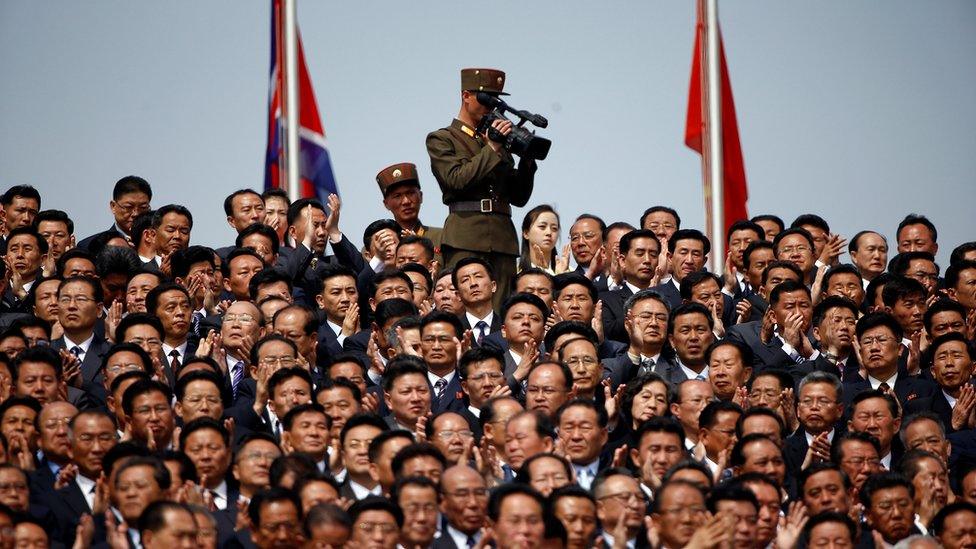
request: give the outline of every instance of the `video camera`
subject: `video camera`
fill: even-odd
[[[477,127],[477,133],[487,133],[489,139],[502,144],[506,150],[519,156],[543,161],[546,157],[552,144],[550,140],[538,136],[533,132],[523,127],[525,123],[529,122],[540,128],[546,128],[549,124],[545,117],[525,111],[514,109],[500,98],[485,92],[478,92],[476,97],[481,104],[492,109],[489,113],[484,116]],[[518,124],[513,126],[511,131],[506,137],[491,126],[496,119],[509,120],[503,115],[507,111],[520,118]]]

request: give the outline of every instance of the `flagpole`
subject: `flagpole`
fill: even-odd
[[[708,229],[711,245],[711,272],[718,274],[723,274],[726,253],[725,248],[724,192],[721,97],[720,47],[718,19],[718,0],[701,0],[704,9],[705,31],[704,35],[705,43],[704,53],[705,59],[703,75],[705,80],[704,91],[707,98],[707,114],[705,118],[707,131],[706,162],[706,176],[711,192],[710,200],[706,199],[710,221]]]
[[[284,92],[285,120],[285,145],[286,167],[285,171],[289,198],[293,201],[301,199],[299,160],[299,122],[298,59],[297,31],[296,16],[296,0],[282,0],[284,5],[284,22],[283,26],[284,44],[284,74],[285,88]]]

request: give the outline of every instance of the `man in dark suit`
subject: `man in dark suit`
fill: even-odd
[[[775,260],[772,244],[766,240],[752,241],[742,253],[742,260],[744,280],[747,285],[747,290],[743,292],[740,298],[749,301],[752,309],[749,321],[756,321],[761,319],[768,305],[762,294],[763,280],[762,276],[766,266]]]
[[[7,247],[3,259],[9,267],[10,278],[2,295],[2,303],[0,303],[0,312],[7,313],[29,312],[28,305],[26,301],[30,290],[43,275],[42,265],[46,259],[49,249],[48,242],[32,227],[19,227],[8,232],[5,241]]]
[[[623,286],[619,289],[601,294],[600,299],[603,305],[602,320],[606,337],[626,343],[628,339],[627,332],[624,326],[624,301],[638,291],[649,288],[656,277],[658,258],[661,252],[660,243],[651,231],[642,229],[629,232],[621,237],[619,244],[619,262],[623,279]]]
[[[867,373],[867,380],[856,380],[845,384],[845,398],[850,402],[859,392],[871,389],[894,393],[903,409],[910,411],[929,408],[938,391],[938,386],[929,380],[911,377],[899,369],[899,360],[901,349],[902,328],[896,319],[888,313],[871,313],[859,319],[856,329],[858,339],[860,343],[862,363]]]
[[[680,285],[680,292],[683,302],[696,302],[705,306],[712,314],[715,325],[714,331],[717,338],[724,337],[728,327],[747,321],[747,317],[740,316],[738,311],[733,307],[733,299],[722,291],[722,281],[716,274],[705,271],[696,271],[685,276]]]
[[[6,190],[0,197],[0,220],[3,224],[2,237],[0,237],[0,255],[6,254],[10,232],[17,229],[31,227],[41,207],[41,198],[39,192],[33,187],[29,185],[16,185]]]
[[[467,549],[475,546],[481,538],[481,528],[486,524],[488,497],[480,495],[488,492],[485,481],[481,474],[467,465],[461,464],[446,469],[441,478],[440,488],[441,492],[441,509],[446,519],[439,538],[435,539],[432,546],[433,549]]]
[[[526,293],[516,293],[507,298],[503,306],[500,317],[504,323],[500,331],[489,335],[486,339],[485,347],[493,347],[503,352],[506,378],[511,379],[530,345],[535,345],[537,350],[542,344],[545,331],[545,323],[549,312],[542,300],[535,295]]]
[[[59,307],[59,321],[64,330],[64,335],[50,343],[55,350],[67,350],[81,361],[82,386],[86,388],[101,385],[102,377],[100,370],[103,358],[109,347],[105,339],[95,334],[95,326],[100,320],[98,316],[102,305],[102,289],[100,284],[91,278],[75,277],[66,280],[60,287],[58,293]]]
[[[700,303],[686,303],[670,311],[671,320],[668,324],[668,339],[675,352],[674,361],[659,361],[653,370],[674,386],[688,379],[697,379],[709,382],[709,369],[704,353],[714,340],[712,314]]]
[[[686,275],[703,269],[710,250],[710,242],[704,234],[694,229],[681,229],[674,232],[668,240],[668,261],[670,265],[671,276],[669,280],[653,288],[663,296],[672,309],[681,304],[680,284]]]
[[[972,346],[963,335],[955,332],[950,332],[935,339],[929,347],[933,358],[931,373],[940,390],[932,398],[931,411],[937,414],[948,433],[973,427],[973,416],[971,407],[968,414],[955,414],[959,416],[953,422],[953,412],[966,387],[971,384],[973,368]],[[953,401],[950,405],[949,398]]]
[[[78,412],[76,407],[66,401],[52,401],[44,404],[37,419],[38,435],[38,446],[43,455],[34,471],[30,472],[31,493],[53,492],[56,475],[65,466],[72,462],[70,451],[71,445],[68,426],[69,422]]]
[[[133,222],[138,215],[150,211],[150,204],[152,197],[152,190],[150,184],[143,178],[131,175],[122,178],[116,182],[113,191],[112,200],[108,203],[114,219],[113,225],[106,230],[88,237],[80,241],[77,247],[87,251],[92,242],[104,233],[121,236],[131,241],[131,234]]]
[[[192,325],[192,302],[188,291],[183,286],[173,283],[163,283],[151,290],[146,297],[147,312],[159,318],[163,326],[162,357],[163,365],[172,386],[174,383],[176,371],[188,358],[193,356],[199,340],[191,331]]]
[[[842,384],[834,374],[820,371],[816,371],[809,374],[800,381],[797,393],[797,417],[800,423],[800,428],[785,440],[785,457],[788,471],[799,471],[806,465],[821,461],[829,461],[831,444],[837,434],[844,431],[841,421],[844,409],[844,402],[842,398]],[[807,460],[808,450],[812,447],[813,451]]]
[[[752,322],[735,325],[727,330],[726,336],[751,348],[755,356],[754,370],[773,367],[791,368],[796,364],[808,360],[814,360],[821,354],[814,347],[807,333],[812,321],[812,307],[809,289],[799,281],[787,280],[776,286],[770,293],[770,308],[762,322]]]
[[[748,268],[744,261],[744,253],[753,242],[763,242],[765,238],[765,233],[762,227],[754,222],[746,220],[739,220],[730,225],[726,232],[727,249],[730,253],[731,269],[726,265],[727,272],[722,276],[723,286],[723,293],[737,301],[745,298],[758,290],[758,285],[751,285],[747,274]]]
[[[607,276],[607,268],[609,264],[609,256],[604,246],[604,233],[607,227],[605,222],[600,218],[592,214],[585,213],[578,216],[571,228],[569,233],[572,254],[577,264],[575,272],[591,279],[595,287],[601,292],[608,291]]]
[[[512,156],[501,143],[512,130],[512,122],[501,118],[492,123],[492,132],[479,133],[477,129],[489,109],[478,101],[477,94],[481,92],[496,96],[504,94],[505,73],[499,70],[482,68],[461,70],[461,107],[457,116],[450,126],[430,133],[426,141],[432,170],[443,194],[443,202],[449,206],[450,214],[445,222],[441,250],[446,267],[454,268],[461,258],[480,257],[495,266],[495,279],[504,291],[495,297],[494,306],[499,307],[515,273],[515,261],[519,253],[518,236],[511,220],[511,205],[524,206],[532,194],[536,161],[528,156],[522,157],[516,167]]]
[[[480,346],[489,334],[500,331],[503,321],[494,310],[493,300],[498,300],[495,296],[506,293],[499,292],[493,267],[480,257],[466,257],[457,261],[452,274],[452,280],[465,311],[461,316],[462,333],[471,330],[472,344]]]
[[[559,435],[566,449],[566,454],[575,469],[577,482],[583,488],[589,490],[592,483],[598,473],[609,465],[612,458],[612,453],[605,451],[608,438],[606,411],[591,400],[578,399],[567,402],[557,410],[556,417]],[[590,429],[583,429],[588,425]]]
[[[854,302],[842,296],[828,296],[815,306],[812,318],[813,336],[819,345],[820,353],[816,359],[802,362],[789,370],[797,383],[806,375],[814,371],[828,372],[845,381],[858,379],[859,362],[853,347],[856,323],[859,312]]]
[[[457,372],[458,353],[457,346],[463,335],[461,331],[461,323],[457,316],[443,311],[434,311],[421,318],[420,328],[422,356],[428,367],[427,378],[432,388],[431,399],[431,411],[435,414],[445,411],[459,411],[464,409],[463,393],[459,376]]]

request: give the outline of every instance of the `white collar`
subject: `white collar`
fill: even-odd
[[[647,356],[642,354],[638,355],[633,354],[628,351],[627,354],[628,357],[633,364],[638,365],[642,362],[646,360],[652,360],[654,363],[656,365],[660,359],[661,353],[651,356]]]
[[[953,397],[949,394],[943,390],[943,394],[945,398],[951,409],[955,407],[956,403],[956,398]]]
[[[364,499],[370,495],[382,495],[381,485],[377,484],[373,489],[368,488],[357,483],[355,480],[349,479],[349,485],[357,499],[358,500]]]
[[[87,354],[88,350],[93,342],[94,336],[94,330],[89,337],[83,342],[77,343],[71,340],[67,334],[64,335],[65,348],[69,351],[76,346],[82,349],[82,354]]]
[[[227,509],[229,505],[226,480],[224,480],[217,486],[210,490],[214,497],[214,503],[218,509],[223,510]]]
[[[177,346],[173,347],[165,343],[162,344],[163,353],[167,360],[171,360],[170,354],[174,349],[178,351],[180,360],[185,362],[186,358],[186,350],[188,343],[185,339],[184,342]]]
[[[872,389],[877,390],[879,389],[881,383],[883,382],[887,383],[889,387],[893,390],[895,386],[897,380],[898,374],[897,370],[886,380],[879,380],[872,376],[868,375],[868,380],[870,384]]]
[[[493,311],[491,311],[483,318],[479,318],[477,317],[467,310],[465,310],[465,316],[473,332],[477,329],[476,326],[478,322],[483,321],[487,324],[485,335],[486,337],[491,331],[491,327],[493,319]],[[476,338],[478,334],[473,334]]]
[[[676,357],[675,360],[677,361],[678,365],[684,373],[688,379],[695,380],[699,375],[703,376],[705,381],[709,381],[709,368],[707,364],[704,367],[700,373],[694,371],[683,364],[680,359]]]
[[[342,328],[341,325],[334,323],[330,320],[327,319],[326,322],[330,329],[334,332],[336,336],[340,336]]]
[[[635,294],[642,290],[629,282],[625,280],[624,281],[623,286],[626,287],[634,294]]]
[[[462,549],[467,547],[467,541],[468,535],[460,531],[448,522],[447,528],[446,532],[453,540],[457,548]],[[480,529],[472,535],[476,543],[480,540],[481,531]]]
[[[815,435],[812,435],[804,429],[804,434],[809,448],[812,443]],[[835,428],[832,428],[828,431],[827,436],[828,442],[832,442],[835,434]]]
[[[432,387],[435,386],[437,381],[441,379],[445,380],[448,386],[456,374],[456,370],[452,369],[448,374],[442,377],[435,374],[431,371],[428,370],[427,376],[430,383]]]
[[[468,409],[476,418],[480,418],[480,409],[470,405],[469,404]]]
[[[614,538],[609,532],[605,531],[602,534],[605,540],[607,547],[614,547]],[[633,549],[636,544],[636,539],[628,539],[625,545],[629,549]]]

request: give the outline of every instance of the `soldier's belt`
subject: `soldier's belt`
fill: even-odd
[[[500,215],[511,216],[511,206],[507,203],[491,199],[484,199],[477,201],[460,201],[449,204],[449,211],[452,213],[471,212],[490,213]]]

